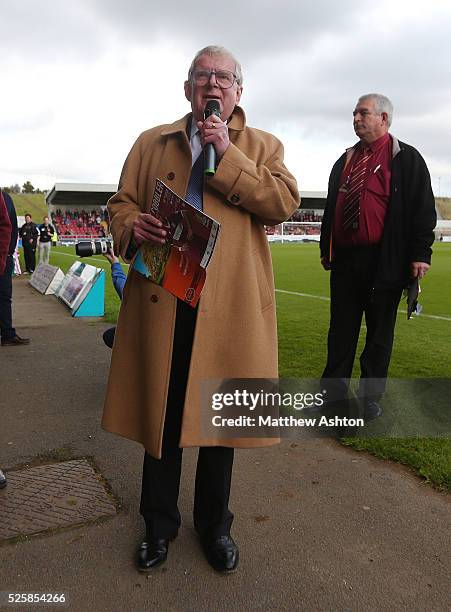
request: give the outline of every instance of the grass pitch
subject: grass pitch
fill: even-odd
[[[278,313],[280,369],[280,377],[317,378],[321,376],[326,360],[326,344],[329,321],[329,272],[324,271],[319,262],[319,247],[315,244],[272,245]],[[392,378],[450,378],[451,370],[450,350],[451,346],[451,243],[435,243],[431,269],[421,283],[420,303],[423,307],[422,314],[407,320],[405,299],[401,300],[395,331],[395,339],[389,373]],[[364,450],[382,458],[395,460],[412,467],[422,476],[440,488],[451,488],[451,443],[450,439],[408,438],[376,438],[348,439],[342,441],[357,450]],[[362,325],[353,375],[358,379],[359,373],[358,357],[363,349],[365,330]]]
[[[274,266],[278,316],[280,377],[319,378],[325,365],[327,332],[329,323],[329,273],[323,270],[319,262],[319,249],[317,244],[275,244],[271,247]],[[422,314],[408,321],[405,312],[405,300],[401,301],[395,332],[395,340],[389,374],[393,378],[450,378],[451,314],[451,243],[435,243],[431,269],[421,283],[421,292],[419,301],[423,307]],[[424,438],[394,439],[370,438],[366,439],[345,439],[344,443],[358,450],[363,450],[384,458],[393,459],[411,466],[422,476],[441,488],[451,488],[451,443],[450,439]],[[115,323],[120,303],[111,282],[110,265],[104,257],[98,256],[83,260],[106,270],[106,320]],[[51,253],[50,263],[66,271],[76,258],[74,248],[54,247]],[[357,357],[363,348],[365,330],[363,325],[357,351]],[[359,377],[358,357],[356,363],[353,376]]]

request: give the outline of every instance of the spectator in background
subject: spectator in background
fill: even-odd
[[[104,255],[111,265],[111,272],[113,285],[120,299],[122,300],[123,289],[127,278],[122,268],[118,258],[115,256],[112,248],[111,247],[105,255]],[[116,327],[115,326],[106,330],[103,335],[103,339],[106,345],[111,349],[113,345]]]
[[[3,213],[2,220],[0,224],[0,325],[1,345],[5,346],[24,345],[29,343],[29,339],[20,338],[16,333],[16,329],[12,327],[12,275],[14,267],[13,253],[16,247],[18,237],[17,218],[12,199],[9,195],[0,191],[0,207]],[[4,213],[5,209],[7,214],[8,219],[6,220]]]
[[[39,263],[48,264],[51,246],[52,236],[54,235],[55,231],[53,227],[49,222],[49,219],[46,215],[43,219],[43,224],[39,226]]]
[[[25,214],[25,224],[20,229],[19,233],[22,240],[26,271],[30,274],[34,272],[36,265],[36,256],[37,240],[39,233],[36,225],[32,221],[32,216],[29,214]]]

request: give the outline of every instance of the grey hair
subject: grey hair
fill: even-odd
[[[243,82],[243,77],[241,65],[231,52],[226,49],[225,47],[213,45],[211,45],[204,48],[197,52],[190,66],[188,73],[188,80],[190,80],[195,67],[196,62],[201,55],[222,56],[230,58],[235,64],[235,68],[234,72],[238,86],[242,86]]]
[[[384,111],[387,115],[388,119],[388,127],[390,127],[392,122],[393,114],[393,105],[389,98],[381,94],[375,93],[371,93],[363,95],[359,98],[359,102],[365,100],[370,99],[374,101],[375,108],[377,113],[382,114]]]

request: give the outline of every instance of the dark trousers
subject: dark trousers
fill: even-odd
[[[23,245],[23,250],[26,270],[31,273],[34,272],[36,265],[36,247],[33,248],[30,246]]]
[[[6,266],[4,274],[0,276],[0,327],[1,337],[4,339],[9,339],[15,337],[16,331],[12,326],[12,276],[14,268],[14,263],[13,256],[9,255],[7,258]]]
[[[182,520],[178,508],[179,489],[182,461],[182,450],[179,445],[183,408],[196,320],[197,310],[178,300],[173,351],[161,459],[155,459],[146,452],[144,458],[141,501],[140,511],[145,520],[147,537],[172,538],[176,536]],[[212,538],[229,534],[233,516],[228,507],[234,452],[233,448],[217,447],[201,447],[199,451],[196,474],[194,504],[194,525],[201,538]]]
[[[383,394],[392,351],[397,310],[402,290],[374,290],[374,284],[378,262],[378,246],[344,249],[338,252],[332,266],[330,282],[331,305],[330,310],[331,317],[328,338],[328,350],[327,363],[322,377],[323,383],[327,385],[324,379],[336,379],[333,383],[347,390],[352,372],[362,319],[364,313],[367,331],[364,349],[360,357],[361,377],[359,395],[367,399],[378,401]]]

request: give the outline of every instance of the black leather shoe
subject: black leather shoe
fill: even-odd
[[[239,556],[239,550],[231,536],[227,535],[224,535],[217,538],[203,541],[203,548],[208,562],[212,568],[219,572],[228,573],[234,572],[238,566]]]
[[[30,343],[30,339],[20,338],[17,334],[11,338],[2,338],[1,343],[2,347],[3,346],[28,345]]]
[[[378,401],[366,401],[364,408],[364,421],[370,421],[379,417],[383,414],[383,410]]]
[[[148,538],[142,542],[137,551],[137,558],[138,568],[140,572],[149,572],[162,564],[166,561],[168,552],[169,540],[161,538]]]
[[[0,489],[6,487],[7,483],[7,479],[1,469],[0,471]]]

